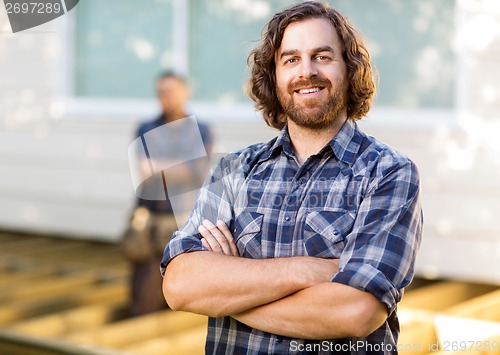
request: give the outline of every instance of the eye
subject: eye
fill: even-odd
[[[317,55],[315,58],[319,61],[327,61],[331,59],[329,56],[323,55]]]
[[[291,58],[290,58],[284,61],[284,64],[292,64],[297,62],[298,60],[297,58],[293,57]]]

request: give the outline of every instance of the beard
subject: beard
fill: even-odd
[[[344,79],[334,87],[327,78],[314,77],[308,80],[302,80],[289,84],[286,90],[278,88],[277,92],[278,98],[286,116],[293,122],[299,126],[315,130],[322,129],[331,125],[337,120],[341,118],[341,113],[347,108],[347,83]],[[320,87],[328,91],[327,97],[305,99],[300,103],[295,102],[295,91],[304,87]]]

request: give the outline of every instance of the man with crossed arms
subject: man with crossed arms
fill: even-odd
[[[250,55],[251,75],[249,83],[250,95],[270,126],[281,129],[280,135],[268,143],[253,145],[221,160],[200,191],[197,203],[186,225],[176,232],[165,250],[161,266],[164,276],[163,291],[170,308],[209,315],[206,354],[282,354],[297,353],[396,354],[399,329],[396,308],[405,288],[413,278],[415,257],[421,240],[422,214],[419,199],[419,181],[417,169],[409,159],[359,130],[355,121],[364,117],[370,108],[375,89],[368,51],[348,21],[335,10],[319,2],[307,1],[276,14],[267,25],[262,42]]]

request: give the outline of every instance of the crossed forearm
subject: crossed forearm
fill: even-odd
[[[371,333],[383,324],[387,316],[386,308],[373,295],[342,284],[330,282],[324,282],[302,290],[278,300],[246,311],[239,314],[231,315],[235,319],[253,328],[272,333],[300,339],[331,339],[349,337],[364,337]]]
[[[232,235],[225,224],[219,222],[216,226],[205,220],[199,230],[203,237],[202,243],[209,252],[197,252],[178,256],[167,267],[164,283],[165,297],[173,309],[184,310],[216,317],[231,315],[235,319],[253,328],[275,334],[304,339],[329,339],[347,337],[365,337],[382,325],[388,315],[384,305],[371,294],[346,285],[330,282],[331,277],[339,271],[338,261],[311,257],[299,257],[268,259],[252,259],[240,258]]]
[[[326,282],[334,274],[337,267],[335,261],[308,257],[299,257],[268,259],[250,259],[231,256],[210,252],[201,251],[179,255],[171,261],[166,270],[163,285],[164,295],[170,307],[175,310],[183,310],[215,317],[237,314],[268,303],[276,301],[296,292],[321,282]]]
[[[240,257],[232,235],[225,224],[219,222],[216,226],[205,220],[198,230],[203,237],[202,243],[209,252],[196,252],[178,256],[167,267],[164,282],[164,293],[167,301],[174,310],[182,310],[217,317],[229,315],[248,326],[267,332],[291,337],[307,339],[329,339],[354,336],[361,337],[368,335],[380,326],[388,315],[383,304],[371,294],[342,284],[330,282],[331,277],[338,272],[338,261],[311,257],[298,257],[267,259],[248,259]]]

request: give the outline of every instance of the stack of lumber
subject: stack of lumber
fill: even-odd
[[[127,318],[129,264],[124,258],[116,244],[7,233],[0,233],[0,354],[19,355],[188,355],[204,354],[207,317],[188,313],[165,310],[134,318]],[[398,308],[401,325],[401,334],[398,345],[400,354],[424,355],[435,354],[477,354],[500,355],[500,286],[456,281],[430,281],[418,279],[405,294]]]
[[[399,313],[401,324],[401,335],[399,341],[399,349],[401,354],[490,354],[500,354],[500,286],[450,281],[443,281],[413,290],[405,295],[399,306]]]
[[[146,354],[203,354],[207,317],[183,312],[162,311],[135,318],[126,318],[129,293],[128,288],[129,265],[122,255],[118,247],[114,244],[27,235],[0,233],[0,354],[19,355],[47,355]]]

